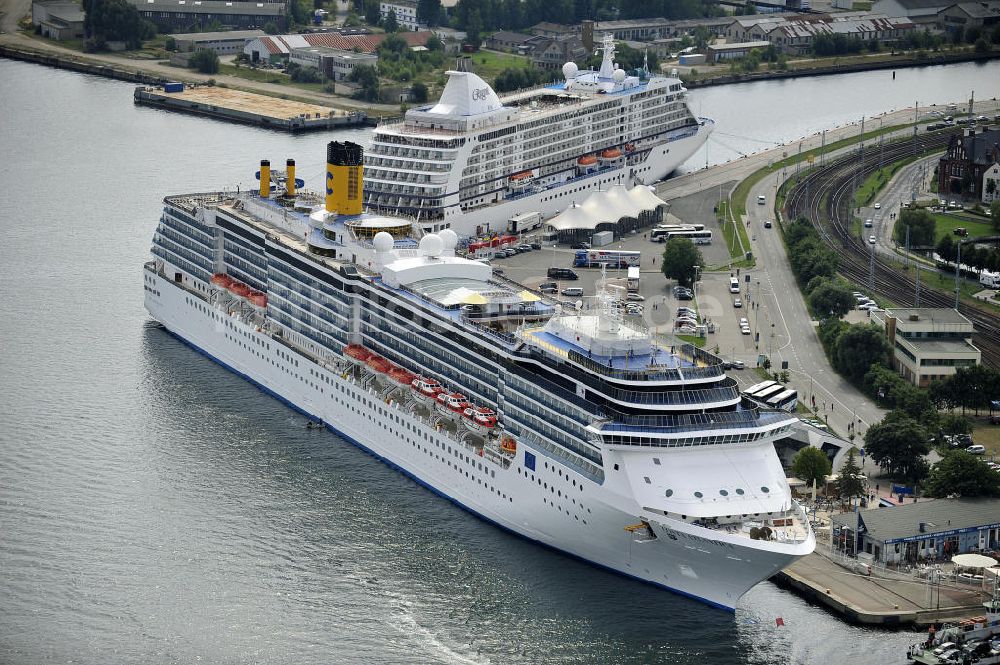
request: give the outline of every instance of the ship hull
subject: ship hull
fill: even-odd
[[[606,487],[548,463],[538,450],[535,470],[526,469],[522,442],[508,469],[482,458],[429,420],[419,418],[405,402],[387,401],[334,368],[317,363],[215,307],[147,267],[145,305],[151,316],[186,344],[315,421],[467,511],[510,532],[585,561],[730,611],[745,592],[812,548],[809,542],[792,551],[771,551],[741,545],[733,539],[680,522],[671,528],[654,523],[655,540],[641,542],[623,528],[636,521],[636,516],[615,508]]]

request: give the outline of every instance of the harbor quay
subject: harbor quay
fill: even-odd
[[[278,98],[245,91],[208,85],[191,86],[180,83],[167,83],[160,86],[140,86],[134,90],[134,100],[137,104],[202,115],[248,124],[294,132],[328,129],[365,124],[366,114],[360,111],[346,111],[316,104]]]

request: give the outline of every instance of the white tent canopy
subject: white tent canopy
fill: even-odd
[[[969,568],[990,568],[997,565],[997,561],[991,557],[983,555],[970,553],[968,554],[959,554],[952,557],[951,561],[958,566]]]
[[[616,223],[624,217],[636,217],[643,212],[654,210],[667,204],[652,193],[648,187],[640,185],[628,190],[618,184],[607,191],[598,191],[593,193],[581,204],[573,204],[564,211],[547,222],[554,230],[559,231],[580,229],[585,230],[593,230],[602,223]]]

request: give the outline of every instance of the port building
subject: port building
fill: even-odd
[[[872,312],[871,321],[883,330],[892,349],[894,367],[903,378],[919,387],[926,387],[936,380],[942,380],[956,373],[958,368],[978,365],[981,361],[981,351],[972,343],[973,325],[965,316],[953,309],[937,308],[902,308],[888,309],[883,312]]]

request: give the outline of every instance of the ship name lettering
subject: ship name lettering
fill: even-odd
[[[474,89],[472,92],[472,99],[478,101],[487,99],[488,91],[486,88],[481,88],[479,89]]]

